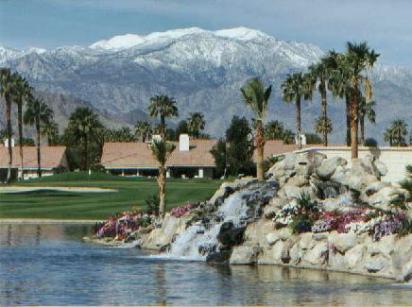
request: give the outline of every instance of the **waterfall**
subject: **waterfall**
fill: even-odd
[[[188,227],[183,233],[182,232],[172,244],[170,249],[166,256],[170,258],[174,258],[188,260],[197,260],[199,261],[206,260],[207,254],[214,252],[219,250],[219,243],[217,237],[223,223],[231,221],[236,226],[241,226],[248,217],[247,212],[249,208],[247,204],[247,196],[253,192],[246,190],[242,191],[239,191],[229,196],[214,214],[220,221],[214,224],[206,224],[198,223]]]

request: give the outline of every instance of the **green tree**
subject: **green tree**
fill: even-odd
[[[53,116],[53,112],[44,102],[39,99],[33,99],[35,98],[29,100],[28,105],[26,111],[24,115],[24,121],[25,123],[33,126],[34,124],[36,131],[36,143],[37,151],[38,175],[40,178],[42,174],[41,167],[41,135],[42,127],[47,123],[52,120]]]
[[[6,108],[7,137],[8,141],[8,148],[9,158],[8,165],[6,182],[8,183],[11,181],[12,173],[13,154],[12,151],[12,135],[13,135],[11,118],[12,104],[12,99],[15,93],[14,76],[8,68],[0,68],[0,97],[3,97],[5,102]]]
[[[248,81],[247,81],[245,85],[241,88],[241,92],[245,103],[250,107],[254,114],[255,128],[255,144],[257,153],[256,157],[257,173],[257,180],[264,180],[264,147],[265,143],[264,132],[264,121],[267,115],[268,105],[272,89],[272,86],[265,87],[262,81],[257,78],[254,78]]]
[[[165,214],[165,208],[166,186],[166,163],[169,157],[175,148],[175,145],[167,142],[163,139],[159,140],[157,139],[153,139],[149,146],[152,152],[153,157],[156,159],[159,165],[159,174],[157,180],[158,185],[159,189],[159,212],[162,218]]]
[[[57,145],[59,142],[59,133],[58,124],[53,120],[51,120],[43,124],[42,131],[42,135],[46,136],[48,145],[49,146]]]
[[[315,132],[318,133],[323,136],[323,143],[326,147],[328,144],[328,142],[327,135],[331,133],[332,131],[332,123],[330,119],[326,117],[326,118],[321,115],[322,116],[318,118],[315,123]]]
[[[317,82],[317,89],[320,95],[321,99],[321,115],[318,119],[323,119],[323,123],[318,127],[323,127],[320,131],[316,131],[322,134],[323,138],[323,144],[328,147],[328,136],[332,131],[332,122],[327,120],[328,118],[328,112],[327,92],[329,80],[331,77],[332,72],[336,67],[337,65],[335,57],[333,54],[329,54],[321,59],[320,62],[309,67],[309,72],[313,75]]]
[[[318,134],[312,133],[305,133],[306,141],[307,144],[323,144],[322,139]]]
[[[151,138],[153,131],[153,130],[149,122],[145,121],[137,121],[134,127],[135,129],[135,135],[141,142],[145,142]]]
[[[215,175],[217,178],[221,178],[221,177],[225,178],[227,173],[227,150],[226,152],[227,147],[225,139],[221,138],[213,147],[211,151],[211,153],[213,156],[215,161],[216,169]]]
[[[285,129],[283,123],[277,120],[275,120],[267,123],[264,130],[265,130],[265,136],[266,140],[282,140],[284,135],[284,131]]]
[[[130,142],[134,141],[135,137],[130,128],[128,127],[122,127],[118,129],[105,129],[104,134],[104,140],[107,142]]]
[[[376,122],[376,113],[374,109],[375,105],[376,105],[375,101],[369,101],[369,102],[363,97],[360,98],[359,113],[360,137],[360,144],[365,145],[365,118],[366,120],[367,118],[370,123],[375,124]]]
[[[189,135],[195,138],[199,138],[201,134],[201,133],[204,129],[206,124],[203,113],[197,112],[193,112],[195,113],[190,113],[189,117],[187,119],[187,125],[189,133]]]
[[[365,99],[369,102],[372,98],[372,84],[368,77],[365,73],[368,69],[372,68],[379,56],[375,51],[368,46],[366,42],[357,44],[348,42],[346,50],[344,54],[337,57],[337,68],[332,79],[334,79],[335,91],[338,92],[341,90],[341,94],[344,93],[346,98],[347,103],[350,110],[350,131],[351,153],[352,159],[358,158],[358,136],[359,114],[359,107],[362,96],[362,91],[363,89]]]
[[[400,119],[397,119],[392,122],[390,127],[386,129],[384,136],[384,141],[389,142],[390,146],[406,146],[406,137],[408,133],[407,129],[407,125],[405,121]]]
[[[22,77],[17,73],[14,73],[13,76],[15,89],[13,93],[13,97],[12,100],[16,103],[18,112],[18,129],[19,145],[20,167],[20,175],[23,179],[23,170],[24,164],[23,166],[24,161],[23,152],[23,105],[31,98],[33,89],[32,88],[27,81],[27,80]]]
[[[297,73],[289,74],[286,79],[281,86],[282,90],[283,100],[288,103],[295,102],[296,110],[296,130],[299,149],[302,147],[300,136],[302,133],[301,108],[301,102],[302,98],[307,99],[311,98],[311,95],[309,91],[307,86],[305,86],[305,82],[307,82],[304,77],[304,75],[300,72]]]
[[[254,164],[252,159],[254,150],[252,131],[246,118],[244,117],[241,118],[234,116],[229,127],[226,131],[227,153],[227,175],[249,174],[250,175],[254,173]]]
[[[102,139],[104,128],[97,115],[93,110],[87,107],[77,107],[69,118],[68,126],[65,132],[66,137],[70,145],[75,147],[82,146],[82,169],[86,170],[90,169],[90,160],[94,160],[95,164],[100,152],[102,143],[103,143]],[[93,154],[89,151],[91,146],[93,149]]]
[[[176,101],[172,98],[165,95],[159,95],[151,98],[150,103],[148,108],[150,116],[154,118],[160,117],[160,124],[159,131],[162,137],[164,138],[166,134],[166,118],[177,117],[178,115],[178,109],[176,105]]]

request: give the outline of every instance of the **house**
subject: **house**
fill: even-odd
[[[66,154],[66,146],[51,146],[41,145],[41,164],[42,176],[48,176],[68,170],[68,164]],[[37,177],[37,170],[38,166],[37,157],[37,148],[34,146],[23,146],[23,178],[28,179]],[[6,178],[9,160],[9,156],[8,147],[4,145],[0,145],[0,182],[4,182]],[[20,162],[20,151],[18,146],[13,146],[12,173],[12,177],[15,178],[21,177]]]
[[[173,151],[166,164],[168,177],[212,178],[216,167],[214,158],[210,151],[218,141],[199,139],[190,141],[188,135],[181,135],[178,142],[174,142],[177,148]],[[101,161],[101,163],[109,173],[125,176],[156,176],[158,171],[158,163],[153,157],[148,144],[141,142],[132,142],[128,143],[120,142],[110,142],[104,144]],[[286,145],[281,141],[267,141],[265,147],[265,158],[275,155],[293,151],[297,149],[296,145]]]

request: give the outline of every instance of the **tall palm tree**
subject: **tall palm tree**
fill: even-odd
[[[333,130],[332,122],[328,121],[328,117],[327,110],[328,106],[327,99],[327,92],[329,80],[331,76],[332,71],[336,68],[336,60],[334,52],[330,52],[327,56],[321,58],[320,62],[309,67],[310,73],[316,78],[317,82],[317,88],[321,98],[321,115],[319,120],[323,120],[323,124],[319,122],[320,126],[328,129],[322,129],[323,142],[325,146],[328,146],[328,134]]]
[[[46,136],[47,138],[48,147],[49,146],[56,145],[57,140],[59,131],[58,126],[58,124],[53,120],[51,120],[43,124],[42,131],[42,135]]]
[[[302,146],[301,139],[300,137],[302,133],[301,110],[301,100],[308,94],[307,88],[304,87],[305,82],[305,78],[301,72],[296,72],[298,73],[289,74],[286,79],[281,85],[283,97],[284,102],[292,103],[291,102],[295,103],[296,109],[296,130],[298,145],[300,149]]]
[[[372,87],[371,82],[365,72],[369,69],[373,67],[379,55],[364,42],[358,44],[348,42],[347,45],[346,52],[342,55],[338,57],[338,66],[336,70],[337,74],[333,77],[335,80],[335,86],[343,90],[340,94],[344,93],[350,112],[350,133],[351,153],[352,159],[358,158],[358,134],[359,112],[359,107],[363,89],[365,97],[369,102],[372,98]]]
[[[143,142],[146,142],[151,136],[153,132],[152,129],[151,125],[146,121],[137,121],[135,125],[135,134],[137,138]]]
[[[367,102],[363,95],[360,99],[359,111],[359,115],[360,137],[360,144],[365,145],[365,118],[366,120],[367,118],[370,123],[375,124],[376,122],[376,113],[374,109],[375,105],[376,105],[375,101],[371,101]]]
[[[24,103],[31,99],[33,89],[29,84],[26,79],[25,79],[18,74],[14,73],[15,90],[13,100],[16,104],[18,109],[18,124],[19,144],[20,166],[20,173],[21,179],[24,179],[23,170],[24,165],[23,164],[24,157],[23,156],[23,107]]]
[[[12,150],[12,135],[13,135],[11,119],[12,99],[15,91],[14,77],[9,68],[0,68],[0,96],[4,98],[6,106],[6,115],[7,129],[8,149],[9,157],[7,175],[6,182],[8,183],[11,181],[12,173],[13,154]]]
[[[322,115],[316,120],[315,125],[315,132],[319,134],[323,135],[323,143],[326,147],[328,145],[327,136],[327,135],[331,133],[333,128],[332,127],[332,121],[328,118],[323,117],[323,115]]]
[[[36,130],[36,148],[37,146],[38,177],[41,177],[42,174],[41,169],[41,135],[42,127],[47,123],[53,118],[53,112],[42,100],[38,99],[31,98],[29,101],[28,106],[24,115],[24,122],[30,125],[34,125]]]
[[[97,114],[93,112],[93,110],[87,107],[79,107],[71,114],[69,118],[68,129],[70,135],[76,140],[80,143],[83,143],[83,160],[84,158],[83,168],[87,171],[89,168],[89,143],[92,138],[101,138],[100,132],[103,130],[103,126],[100,121]]]
[[[255,128],[255,143],[257,154],[257,180],[264,180],[264,167],[263,163],[264,159],[264,147],[265,143],[264,132],[264,120],[265,120],[268,108],[268,104],[270,97],[272,89],[271,85],[266,88],[261,80],[254,78],[248,81],[247,81],[245,85],[241,88],[241,92],[245,103],[250,107],[254,114]]]
[[[206,124],[203,113],[198,112],[193,112],[195,113],[190,113],[190,114],[187,120],[187,124],[189,132],[190,135],[195,138],[199,138],[201,133],[204,129]]]
[[[158,95],[150,98],[150,103],[148,108],[150,117],[160,117],[160,127],[159,131],[162,137],[165,138],[166,130],[166,124],[165,122],[166,118],[174,117],[178,117],[178,110],[176,105],[176,101],[172,98],[165,95]]]
[[[175,148],[175,144],[169,143],[163,139],[153,139],[149,146],[155,159],[159,162],[159,174],[157,180],[158,185],[159,189],[159,212],[162,218],[165,214],[165,208],[166,186],[166,163],[170,155]]]

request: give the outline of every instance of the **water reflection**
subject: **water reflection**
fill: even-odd
[[[352,305],[369,304],[409,304],[412,300],[412,291],[408,285],[400,285],[386,280],[339,273],[332,273],[310,270],[301,270],[272,266],[211,266],[204,263],[167,261],[144,257],[144,252],[136,249],[123,249],[104,247],[82,243],[79,239],[90,232],[90,227],[82,225],[61,226],[55,225],[0,225],[0,305],[26,304],[53,305],[76,304],[86,305],[113,304],[147,304],[166,305],[199,304],[203,305],[232,304],[264,305],[268,304],[297,305],[304,304],[329,305],[347,304]]]

